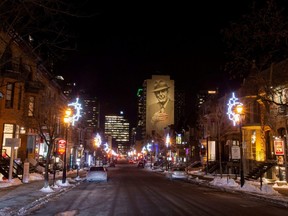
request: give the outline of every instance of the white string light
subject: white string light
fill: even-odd
[[[226,105],[228,105],[228,109],[227,113],[228,117],[233,123],[234,127],[236,124],[236,122],[238,122],[240,118],[239,114],[237,113],[235,113],[235,107],[241,105],[241,106],[243,105],[240,101],[239,103],[239,99],[235,97],[235,95],[233,91],[232,96],[229,100],[228,104]]]
[[[77,112],[74,113],[73,111],[73,116],[71,118],[71,122],[74,127],[75,122],[78,121],[81,116],[80,110],[81,112],[82,108],[82,107],[80,103],[78,102],[79,98],[76,98],[76,101],[69,104],[67,105],[69,106],[73,106],[75,111]]]

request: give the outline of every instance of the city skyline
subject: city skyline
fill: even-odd
[[[232,88],[223,73],[224,50],[219,31],[226,26],[231,20],[236,19],[250,7],[243,1],[232,2],[228,1],[218,2],[212,2],[208,4],[197,2],[193,6],[176,4],[156,5],[132,5],[128,8],[124,5],[103,6],[89,7],[88,12],[96,16],[83,19],[73,24],[79,33],[79,41],[77,45],[79,51],[70,56],[66,62],[62,62],[58,69],[60,73],[64,73],[64,78],[72,79],[76,81],[80,88],[84,88],[92,94],[98,97],[101,103],[108,112],[116,113],[123,110],[129,119],[135,119],[137,108],[137,89],[142,87],[142,83],[153,75],[169,75],[175,82],[175,89],[182,89],[193,95],[200,89],[215,88]]]

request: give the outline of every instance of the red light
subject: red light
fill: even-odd
[[[64,140],[59,140],[58,143],[58,151],[57,149],[58,154],[63,155],[65,153],[66,147],[66,141]]]

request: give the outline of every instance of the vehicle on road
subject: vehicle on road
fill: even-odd
[[[109,167],[115,167],[115,165],[116,167],[115,162],[110,162]]]
[[[170,171],[168,173],[170,179],[188,179],[188,175],[185,169],[185,167],[172,167]]]
[[[139,161],[137,165],[138,168],[144,168],[145,166],[145,165],[144,161]]]
[[[88,182],[99,181],[103,181],[107,182],[108,180],[108,173],[106,168],[102,166],[91,166],[88,171],[87,174],[86,179]]]

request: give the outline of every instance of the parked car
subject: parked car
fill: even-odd
[[[107,182],[108,180],[108,176],[107,169],[105,167],[101,166],[94,166],[90,167],[88,171],[86,176],[86,180],[89,182],[96,181],[103,181]]]
[[[110,162],[109,167],[115,167],[116,166],[114,162]]]
[[[136,164],[137,162],[131,159],[129,160],[129,164]]]
[[[172,179],[188,179],[188,175],[186,171],[185,167],[172,167],[170,171],[169,170],[168,174],[171,180]]]
[[[145,165],[144,161],[139,161],[137,165],[137,167],[144,168],[145,166]]]
[[[165,161],[157,161],[155,162],[154,162],[152,166],[152,170],[163,170],[164,162]]]

